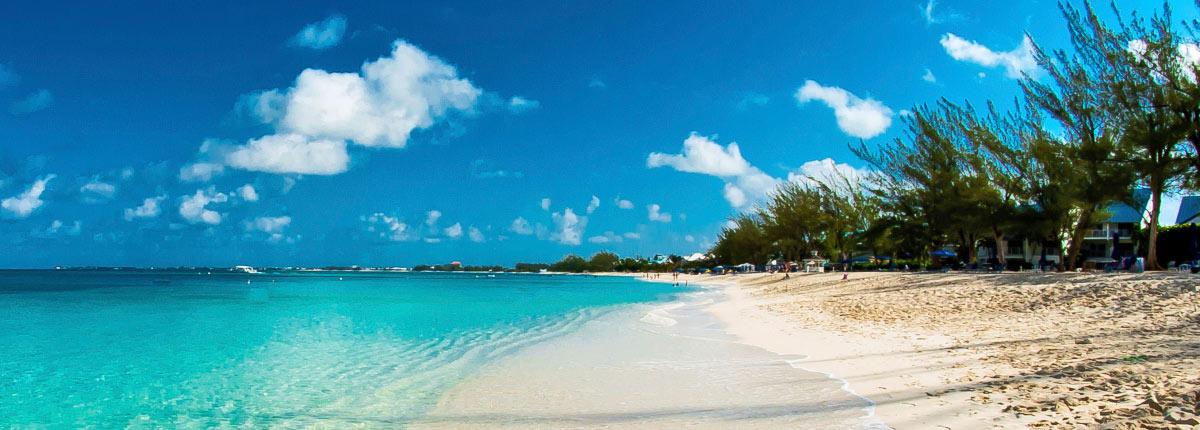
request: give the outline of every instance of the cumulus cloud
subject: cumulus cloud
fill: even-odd
[[[517,217],[512,223],[509,230],[519,235],[529,235],[534,233],[533,229],[529,222],[522,217]]]
[[[671,214],[663,212],[661,212],[661,207],[657,204],[651,204],[647,206],[648,212],[648,217],[650,221],[655,221],[660,222],[667,223],[671,222],[672,218]]]
[[[306,69],[300,73],[291,88],[263,91],[243,97],[238,104],[264,123],[274,125],[275,134],[252,140],[245,146],[225,149],[226,163],[240,169],[278,173],[316,174],[329,175],[344,172],[348,164],[347,143],[368,147],[403,148],[415,131],[427,129],[452,113],[473,114],[483,92],[466,79],[459,77],[456,68],[402,40],[396,40],[390,54],[364,63],[358,73],[329,72],[318,69]]]
[[[82,186],[79,190],[85,203],[99,203],[107,201],[115,195],[117,189],[114,185],[100,181],[99,179],[94,177],[91,181]]]
[[[53,237],[62,235],[71,236],[78,236],[81,232],[82,223],[78,220],[73,221],[69,226],[65,224],[60,220],[55,219],[45,230],[39,231],[34,231],[35,235],[41,237]]]
[[[622,236],[618,235],[611,231],[606,231],[603,235],[593,236],[589,238],[587,242],[597,244],[616,243],[620,243],[624,240]]]
[[[17,115],[29,114],[46,109],[53,103],[54,98],[50,91],[44,89],[40,89],[22,99],[12,103],[10,107],[10,113]]]
[[[566,245],[578,245],[582,243],[582,237],[588,220],[586,216],[578,216],[570,208],[566,208],[563,213],[553,213],[552,218],[556,228],[549,236],[549,240]]]
[[[549,211],[551,203],[551,200],[548,198],[543,198],[540,203],[541,208],[546,211]]]
[[[0,207],[9,213],[11,217],[20,218],[26,218],[45,203],[40,198],[46,188],[46,184],[50,181],[57,177],[53,173],[37,180],[24,192],[16,196],[4,199],[0,203]]]
[[[278,217],[258,217],[252,220],[248,220],[243,223],[243,226],[246,231],[258,231],[266,233],[280,233],[291,223],[292,219],[290,216],[280,216]]]
[[[531,100],[518,96],[514,96],[507,102],[507,109],[513,113],[520,113],[539,108],[541,103],[535,100]]]
[[[158,216],[162,212],[158,204],[166,198],[166,195],[143,199],[143,204],[135,208],[126,208],[124,211],[124,216],[125,220],[130,221],[141,218],[153,218]]]
[[[618,208],[628,210],[626,209],[631,209],[635,206],[631,201],[622,199],[618,196],[614,201],[614,203]]]
[[[222,164],[205,162],[198,162],[182,166],[178,175],[179,180],[183,182],[206,182],[217,176],[221,175],[224,171],[224,167]]]
[[[246,184],[236,189],[237,195],[244,201],[251,202],[255,202],[259,200],[259,197],[254,187],[250,184]]]
[[[974,41],[969,41],[951,33],[946,33],[940,38],[940,43],[949,55],[956,60],[972,63],[991,68],[999,66],[1005,69],[1007,78],[1021,78],[1024,73],[1032,73],[1039,69],[1033,54],[1033,43],[1028,36],[1023,37],[1022,42],[1013,50],[1005,52],[996,52]]]
[[[364,63],[360,73],[333,73],[317,69],[307,69],[302,71],[291,88],[264,92],[259,95],[262,107],[276,106],[279,110],[263,109],[268,114],[259,117],[286,133],[294,133],[317,139],[342,140],[369,147],[404,147],[413,131],[430,127],[440,118],[453,111],[471,112],[482,92],[469,81],[459,77],[456,68],[402,40],[396,40],[388,56]]]
[[[463,234],[463,229],[461,223],[456,223],[444,229],[443,232],[448,238],[452,239],[456,239],[460,238]]]
[[[410,241],[416,238],[410,229],[408,225],[402,222],[396,217],[392,217],[382,213],[375,213],[368,217],[363,217],[363,221],[369,223],[367,230],[370,232],[377,233],[378,237],[392,241]]]
[[[848,135],[864,139],[868,139],[883,133],[890,126],[893,113],[891,109],[874,99],[862,99],[841,88],[835,87],[825,87],[814,81],[808,79],[795,95],[796,99],[802,104],[815,100],[822,102],[834,111],[837,124],[840,129]]]
[[[600,199],[596,196],[592,196],[591,200],[589,204],[586,209],[586,214],[592,214],[600,205]]]
[[[725,181],[724,196],[734,208],[741,208],[762,199],[777,186],[779,181],[753,166],[743,158],[736,142],[730,143],[727,147],[723,147],[709,138],[694,132],[684,142],[683,154],[651,153],[647,159],[647,167],[669,166],[679,171],[703,174],[715,176]]]
[[[799,168],[788,174],[788,180],[801,183],[813,183],[817,181],[828,184],[837,184],[843,177],[852,184],[861,184],[872,172],[865,168],[857,168],[845,163],[836,163],[831,157],[820,160],[814,160],[806,162]]]
[[[339,44],[347,27],[347,21],[345,17],[341,15],[332,15],[324,20],[306,25],[303,29],[289,40],[290,45],[304,47],[319,50],[330,48]]]
[[[484,234],[477,228],[472,225],[468,230],[468,238],[473,242],[478,243],[482,243],[486,241]]]
[[[221,223],[223,216],[219,213],[206,207],[211,203],[222,203],[228,201],[228,197],[226,194],[217,192],[211,187],[206,190],[197,190],[195,194],[184,197],[179,207],[179,213],[184,219],[193,224],[202,222],[211,225],[216,225]]]
[[[426,219],[425,223],[430,227],[434,227],[439,219],[442,215],[441,211],[435,210],[429,210],[426,215]]]
[[[348,168],[350,158],[343,141],[331,140],[313,140],[298,134],[277,134],[249,140],[246,145],[231,148],[225,156],[225,162],[232,167],[252,171],[282,174],[290,173],[297,174],[332,175],[345,172]]]

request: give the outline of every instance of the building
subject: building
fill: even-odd
[[[1200,196],[1186,196],[1182,198],[1179,211],[1174,224],[1188,224],[1200,222]]]
[[[1122,256],[1134,256],[1138,250],[1133,235],[1142,225],[1150,198],[1150,190],[1146,188],[1140,188],[1133,191],[1133,206],[1124,202],[1113,203],[1105,210],[1111,215],[1100,223],[1095,225],[1085,234],[1081,250],[1081,255],[1085,261],[1102,262],[1111,262],[1114,247],[1118,248]]]

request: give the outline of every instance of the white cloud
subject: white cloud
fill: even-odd
[[[435,210],[429,210],[427,214],[425,223],[430,227],[434,227],[439,219],[442,215],[441,211]]]
[[[438,238],[425,238],[422,240],[426,243],[440,243],[442,239]]]
[[[864,139],[872,138],[884,132],[891,125],[892,110],[878,101],[870,98],[862,99],[839,87],[825,87],[814,81],[806,80],[805,85],[796,92],[795,96],[800,104],[815,100],[823,102],[834,111],[838,127],[848,135]]]
[[[134,176],[135,172],[132,167],[127,167],[122,169],[120,173],[120,178],[123,180],[130,180]]]
[[[72,236],[78,236],[81,232],[81,221],[77,220],[73,221],[69,227],[61,221],[56,219],[44,230],[39,232],[37,231],[32,232],[37,236],[42,237],[52,237],[61,235]]]
[[[530,225],[529,222],[522,217],[517,217],[512,223],[509,230],[519,235],[529,235],[534,233],[533,229]]]
[[[579,245],[582,241],[582,237],[588,220],[586,216],[578,216],[570,208],[566,208],[563,213],[553,213],[552,218],[557,230],[550,233],[549,240],[568,245]]]
[[[844,177],[853,184],[861,184],[872,172],[867,168],[857,168],[845,163],[837,163],[829,157],[821,160],[812,160],[805,163],[799,168],[788,174],[788,181],[803,183],[813,183],[814,180],[829,184],[834,184],[840,181],[839,177]]]
[[[259,200],[259,197],[254,187],[250,184],[246,184],[236,189],[236,191],[239,197],[243,200],[249,202],[254,202]]]
[[[222,215],[214,210],[207,209],[206,206],[211,203],[222,203],[227,201],[228,197],[226,194],[217,192],[211,187],[206,190],[197,190],[196,193],[190,196],[185,196],[179,207],[179,213],[184,219],[193,224],[201,222],[211,225],[216,225],[221,223],[222,219]]]
[[[0,208],[7,210],[14,218],[25,218],[32,214],[35,210],[42,206],[44,202],[39,198],[45,190],[48,182],[56,178],[56,174],[50,174],[37,180],[24,192],[17,196],[11,197],[0,201]]]
[[[408,225],[402,222],[396,217],[388,216],[382,213],[376,213],[368,217],[364,217],[364,221],[369,222],[368,231],[378,233],[378,237],[393,241],[407,241],[416,239],[410,230]],[[381,226],[377,231],[375,225]]]
[[[266,91],[258,95],[260,119],[276,125],[277,131],[302,135],[310,138],[352,142],[367,147],[404,147],[413,131],[427,128],[452,111],[472,112],[482,92],[469,81],[459,77],[454,67],[402,40],[396,40],[390,55],[363,64],[361,73],[333,73],[317,69],[307,69],[300,73],[293,87],[283,90]]]
[[[633,208],[634,204],[630,201],[621,199],[618,197],[614,200],[614,204],[619,208],[628,210]]]
[[[365,62],[358,73],[329,72],[318,69],[306,69],[298,75],[291,88],[262,91],[241,97],[237,109],[249,112],[260,121],[274,126],[275,134],[248,141],[246,145],[222,148],[225,164],[235,168],[281,174],[308,174],[331,175],[346,172],[349,162],[347,143],[368,147],[403,148],[414,132],[430,128],[440,120],[456,112],[472,116],[483,92],[468,80],[459,77],[456,68],[402,40],[396,40],[389,55]],[[522,99],[528,107],[536,102]]]
[[[210,180],[214,177],[222,174],[225,167],[221,164],[204,162],[197,162],[181,167],[178,177],[181,182],[206,182]]]
[[[923,80],[930,83],[936,83],[937,81],[936,77],[934,75],[930,69],[926,68],[925,73],[922,77],[922,81]]]
[[[444,229],[443,231],[446,236],[451,239],[456,239],[460,238],[463,234],[463,229],[461,223],[456,223]]]
[[[507,106],[508,110],[513,113],[520,113],[531,110],[536,109],[540,107],[540,102],[535,100],[531,100],[518,96],[514,96],[508,101]]]
[[[656,221],[665,223],[669,223],[672,219],[671,214],[663,212],[661,212],[661,207],[657,204],[651,204],[647,206],[648,212],[648,217],[650,221]]]
[[[615,234],[611,231],[607,231],[602,235],[594,236],[587,239],[589,243],[599,244],[612,243],[619,243],[623,242],[623,237]]]
[[[684,238],[686,242],[693,243],[695,242],[695,240],[694,236],[690,235],[687,235]]]
[[[698,135],[694,131],[684,142],[683,154],[673,155],[652,152],[647,159],[647,167],[669,166],[683,172],[697,173],[716,176],[725,181],[724,196],[734,208],[741,208],[763,198],[777,186],[779,181],[751,165],[742,156],[736,142],[723,147],[707,137]]]
[[[641,239],[641,235],[639,233],[633,232],[628,232],[621,235],[626,239],[636,240]]]
[[[591,200],[589,204],[586,209],[586,214],[592,214],[600,205],[600,199],[596,196],[592,196]]]
[[[905,117],[909,117],[913,116],[912,112],[906,109],[903,109],[898,112],[898,116]]]
[[[319,50],[330,48],[339,44],[343,36],[347,26],[347,21],[345,17],[341,15],[332,15],[324,20],[307,25],[288,42],[292,45]]]
[[[291,223],[292,219],[290,216],[281,216],[277,217],[259,217],[252,220],[244,221],[244,229],[247,231],[260,231],[266,233],[280,233]]]
[[[546,211],[549,211],[551,203],[551,200],[548,198],[543,198],[540,203],[541,208]]]
[[[958,13],[948,10],[940,15],[934,11],[937,4],[935,0],[930,0],[924,5],[918,5],[918,9],[920,9],[922,16],[925,20],[927,26],[941,23],[949,21],[960,21],[964,19],[964,16]]]
[[[15,115],[29,114],[46,109],[52,104],[54,99],[52,94],[47,89],[40,89],[20,100],[12,103],[10,108],[10,112]]]
[[[1173,62],[1169,67],[1177,67],[1183,78],[1189,82],[1195,82],[1196,75],[1190,71],[1200,64],[1200,44],[1194,43],[1179,43],[1177,47],[1177,53]],[[1152,55],[1156,58],[1147,58],[1148,45],[1143,39],[1136,39],[1127,42],[1126,50],[1138,58],[1144,61],[1148,61],[1158,64],[1157,55]],[[1161,81],[1165,79],[1162,73],[1154,72],[1155,77]]]
[[[606,83],[597,76],[593,76],[588,83],[588,87],[593,88],[598,88],[602,89],[607,87]]]
[[[102,182],[94,176],[91,181],[82,186],[79,191],[83,196],[83,200],[88,203],[97,203],[104,202],[112,198],[116,192],[116,188],[114,185]]]
[[[246,145],[233,147],[225,155],[225,161],[229,166],[245,170],[282,174],[296,174],[332,175],[344,172],[348,169],[349,158],[344,141],[335,140],[311,140],[299,134],[277,134],[249,140]]]
[[[1022,42],[1013,50],[1005,52],[996,52],[974,41],[969,41],[951,33],[946,33],[940,38],[940,43],[949,55],[956,60],[977,64],[986,67],[1003,67],[1006,72],[1006,76],[1010,78],[1021,78],[1024,73],[1033,73],[1039,69],[1033,54],[1033,45],[1028,36],[1023,37]]]
[[[472,225],[468,230],[468,238],[473,242],[478,243],[482,243],[486,241],[484,234],[477,228]]]
[[[136,208],[128,208],[124,210],[124,220],[131,221],[138,218],[153,218],[158,216],[162,212],[158,204],[166,198],[166,195],[143,199],[143,204]]]

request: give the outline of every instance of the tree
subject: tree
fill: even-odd
[[[587,265],[590,271],[595,272],[613,272],[620,259],[618,255],[609,251],[599,251],[592,256]]]

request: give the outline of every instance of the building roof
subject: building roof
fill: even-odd
[[[1105,209],[1112,215],[1103,222],[1114,223],[1140,223],[1146,210],[1151,194],[1149,188],[1134,189],[1132,198],[1137,207],[1131,207],[1128,203],[1122,202],[1113,203]]]
[[[1180,224],[1188,222],[1200,215],[1200,196],[1185,196],[1181,201],[1180,208],[1175,223]]]

